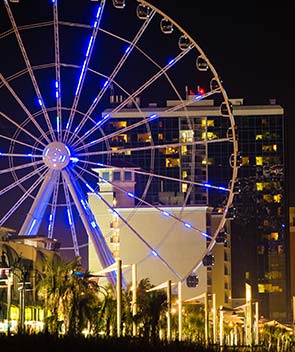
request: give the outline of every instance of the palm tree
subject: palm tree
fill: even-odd
[[[70,274],[70,269],[72,266],[72,264],[68,265],[62,260],[58,257],[55,256],[51,258],[45,258],[44,267],[40,274],[42,278],[37,284],[36,287],[38,297],[44,302],[45,308],[45,330],[52,334],[58,334],[60,329],[62,317],[60,312],[62,311],[62,299],[65,289],[65,283],[67,278]]]
[[[195,305],[189,304],[185,306],[185,311],[183,323],[183,328],[184,334],[188,340],[193,341],[202,342],[200,343],[204,342],[205,337],[204,333],[204,328],[205,324],[203,307],[199,305]]]
[[[101,302],[101,306],[99,312],[99,319],[97,329],[99,326],[100,331],[106,336],[113,336],[116,325],[116,311],[117,307],[115,293],[113,286],[110,284],[105,287],[99,287],[99,291],[100,291],[103,298]]]
[[[93,323],[97,318],[94,313],[99,311],[100,303],[98,292],[98,286],[97,282],[75,275],[71,275],[67,282],[65,291],[63,297],[63,313],[65,320],[65,330],[68,335],[80,335],[85,328],[91,330]]]
[[[52,334],[59,334],[62,325],[65,334],[78,335],[82,333],[83,329],[90,327],[97,318],[94,313],[99,311],[100,303],[98,292],[98,283],[87,279],[87,275],[77,275],[81,271],[80,262],[81,258],[77,258],[67,263],[56,257],[45,259],[44,269],[42,275],[44,279],[37,284],[37,289],[38,295],[45,303],[46,318],[45,322],[47,331]]]
[[[147,278],[140,281],[138,287],[137,297],[138,309],[138,313],[136,317],[137,323],[139,327],[139,334],[148,340],[155,342],[159,337],[159,326],[160,318],[162,313],[167,310],[167,298],[166,293],[162,290],[157,290],[146,292],[150,289],[154,287],[150,282],[151,281]]]

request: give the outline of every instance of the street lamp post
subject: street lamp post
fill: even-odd
[[[182,341],[182,284],[180,280],[178,283],[178,337],[179,341]]]
[[[172,301],[171,280],[168,280],[167,283],[167,340],[170,341],[172,337],[171,319],[171,313]]]
[[[122,314],[122,261],[119,259],[117,259],[117,283],[116,287],[117,293],[117,337],[120,337],[121,335]]]
[[[137,326],[136,322],[134,318],[136,317],[137,313],[137,268],[136,264],[133,264],[132,267],[132,307],[133,325],[133,336],[137,336]]]
[[[1,272],[0,273],[0,282],[4,282],[4,286],[7,287],[7,335],[10,335],[10,324],[11,304],[11,291],[13,280],[12,271],[8,264],[7,264],[4,251],[2,251],[0,267]]]

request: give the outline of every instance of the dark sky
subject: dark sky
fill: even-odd
[[[245,104],[261,104],[268,103],[269,99],[273,98],[283,107],[285,112],[287,149],[286,158],[289,169],[290,199],[295,204],[295,189],[294,185],[295,165],[294,159],[295,141],[295,121],[294,88],[295,76],[294,64],[295,60],[294,47],[295,39],[291,9],[284,5],[280,7],[278,2],[275,6],[269,2],[264,6],[263,2],[258,1],[236,2],[234,7],[230,1],[222,1],[216,2],[187,0],[183,1],[175,0],[164,1],[160,0],[153,0],[152,3],[172,18],[184,28],[202,48],[223,80],[224,86],[230,98],[244,98]]]

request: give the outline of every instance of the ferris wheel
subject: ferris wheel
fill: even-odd
[[[125,226],[160,262],[181,279],[204,264],[204,258],[211,253],[218,235],[223,228],[233,201],[238,164],[237,144],[232,106],[217,72],[204,52],[190,35],[170,17],[148,2],[140,0],[110,0],[90,1],[46,0],[35,2],[1,0],[0,11],[0,167],[0,225],[15,229],[20,236],[45,236],[51,239],[57,238],[62,244],[61,251],[70,251],[78,257],[90,238],[102,267],[106,268],[114,263],[114,256],[101,229],[100,222],[89,205],[88,194],[101,198],[100,184],[111,185],[113,192],[125,192],[112,179],[103,177],[96,169],[122,169],[135,173],[136,183],[134,193],[126,191],[126,197],[133,197],[135,205],[131,215],[125,219],[116,204],[104,201],[105,206],[121,220],[121,226]],[[131,223],[143,207],[152,209],[164,221],[172,221],[192,232],[194,237],[206,238],[206,247],[198,257],[191,259],[184,274],[179,274],[162,252],[165,241],[154,246]],[[222,201],[222,211],[218,224],[211,233],[197,227],[183,217],[184,211],[193,204],[198,205],[198,194],[203,194],[200,205],[210,205],[210,194],[217,194]],[[218,170],[231,170],[224,174],[224,180],[210,179],[210,147],[220,156]],[[178,213],[170,212],[158,196],[166,192],[183,194],[177,202]],[[218,133],[210,134],[206,109],[210,110],[220,125]],[[218,104],[216,108],[207,102],[214,101]]]

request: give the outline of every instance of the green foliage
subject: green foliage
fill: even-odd
[[[42,275],[42,279],[36,286],[38,296],[44,303],[46,314],[46,330],[51,334],[58,335],[62,333],[70,335],[77,335],[82,334],[83,329],[92,328],[97,317],[101,305],[98,293],[99,292],[97,283],[74,274],[75,271],[81,270],[79,258],[67,263],[56,257],[48,258],[44,264],[44,269]]]

